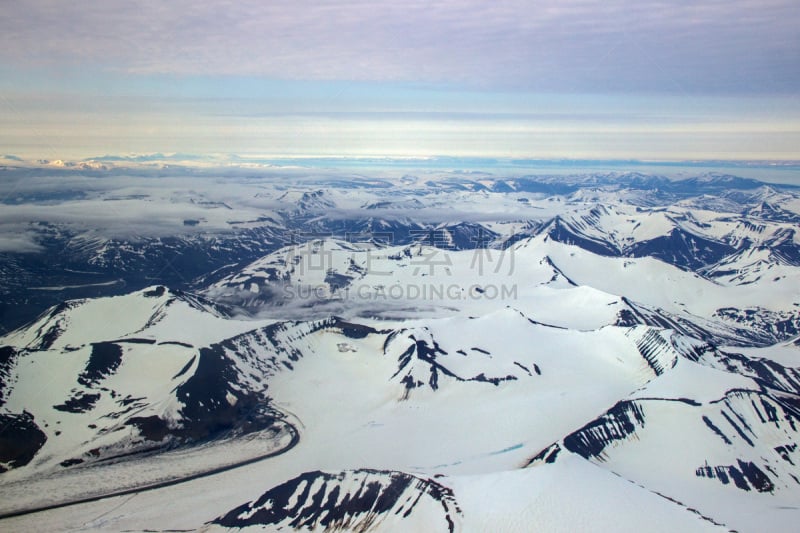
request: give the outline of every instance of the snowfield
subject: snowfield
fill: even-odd
[[[438,196],[419,193],[417,202],[396,193],[370,191],[359,197],[337,189],[268,191],[275,216],[317,218],[324,210],[411,211],[461,202],[460,209],[539,211],[542,218],[473,226],[454,222],[429,228],[405,242],[314,235],[198,281],[195,292],[154,285],[122,295],[69,300],[0,339],[0,529],[20,531],[794,531],[800,518],[800,250],[796,234],[796,193],[754,186],[737,195],[708,189],[729,178],[699,179],[697,196],[659,181],[666,198],[635,185],[646,178],[631,176],[616,190],[598,179],[561,194],[530,191],[548,184],[517,179],[438,183]],[[495,230],[515,228],[512,240]]]

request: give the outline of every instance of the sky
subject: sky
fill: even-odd
[[[51,159],[88,158],[102,155],[161,152],[257,154],[283,156],[489,156],[493,157],[800,160],[800,3],[795,0],[654,1],[590,0],[341,2],[215,1],[92,1],[29,0],[5,3],[0,21],[0,150],[5,154]]]

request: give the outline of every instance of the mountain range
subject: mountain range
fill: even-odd
[[[210,187],[179,195],[173,189],[103,190],[59,203],[129,206],[148,201],[175,210],[174,224],[130,232],[71,220],[28,220],[24,226],[40,253],[3,252],[0,257],[8,332],[0,338],[0,524],[12,530],[300,531],[575,531],[792,531],[800,515],[800,451],[800,193],[795,189],[717,173],[679,181],[636,173],[606,173],[571,177],[478,175],[307,177],[290,186],[274,179],[235,180],[228,191]],[[20,207],[45,201],[25,198]]]

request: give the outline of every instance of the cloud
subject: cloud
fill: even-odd
[[[7,203],[0,208],[0,251],[39,251],[29,234],[46,230],[42,223],[67,224],[71,230],[86,232],[90,235],[108,238],[132,238],[168,236],[196,233],[212,235],[233,230],[230,221],[253,220],[269,214],[270,201],[258,202],[249,200],[258,191],[236,183],[234,178],[225,182],[212,178],[110,177],[87,177],[76,175],[30,177],[24,175],[22,180],[10,180],[0,185],[0,200],[7,199]],[[185,220],[196,220],[200,223],[194,226],[184,224]],[[226,200],[237,206],[235,211],[227,205]],[[152,175],[157,175],[157,171],[149,170]]]
[[[245,0],[237,2],[217,1],[61,2],[57,0],[32,0],[6,5],[0,27],[0,56],[8,65],[91,66],[138,74],[261,76],[282,79],[441,83],[481,87],[584,92],[644,90],[674,92],[719,91],[797,91],[799,83],[800,43],[796,37],[800,18],[800,5],[794,0],[742,0],[699,2],[623,1],[517,1],[449,0],[438,2],[297,1],[292,3]]]
[[[37,253],[41,252],[45,249],[36,242],[35,237],[32,233],[12,234],[0,233],[0,253]],[[4,232],[9,228],[3,228]]]
[[[311,214],[334,221],[356,218],[377,217],[388,220],[411,220],[418,223],[450,221],[483,221],[515,220],[519,218],[519,203],[508,197],[498,213],[497,204],[478,200],[467,211],[455,210],[445,199],[438,205],[414,209],[393,208],[364,211],[362,205],[384,200],[397,201],[396,191],[364,188],[356,192],[330,186],[331,182],[358,185],[349,169],[264,169],[258,176],[252,171],[244,177],[157,177],[160,171],[143,166],[140,175],[86,177],[76,172],[50,176],[31,176],[26,169],[6,172],[10,179],[0,182],[0,206],[0,251],[29,252],[42,251],[35,238],[62,231],[73,237],[72,244],[99,239],[137,239],[194,234],[213,240],[216,236],[252,227],[271,226],[283,219],[283,214],[297,209],[303,192],[323,189],[338,207],[322,206]],[[426,171],[425,180],[449,174]],[[406,172],[401,169],[380,172],[391,181],[390,174]],[[184,221],[200,221],[195,226]],[[212,175],[221,169],[208,169]],[[132,168],[144,164],[133,162]]]

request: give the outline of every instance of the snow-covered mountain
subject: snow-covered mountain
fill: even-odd
[[[357,531],[509,531],[539,529],[547,531],[791,531],[799,518],[800,478],[800,292],[795,193],[725,176],[707,176],[678,185],[664,178],[625,174],[570,180],[486,177],[403,181],[414,201],[383,181],[344,195],[341,186],[273,189],[260,182],[258,193],[269,199],[271,216],[250,226],[269,228],[275,239],[226,266],[193,279],[190,290],[153,285],[119,295],[68,300],[0,338],[0,474],[2,526],[12,530]],[[380,229],[402,235],[387,240]]]
[[[19,433],[5,431],[5,438],[15,440],[22,454],[2,457],[4,471],[25,466],[32,471],[92,463],[160,447],[172,447],[203,440],[225,433],[234,434],[276,426],[276,417],[261,400],[260,389],[243,378],[243,372],[221,354],[225,347],[213,343],[243,328],[225,319],[219,308],[199,298],[159,286],[125,296],[68,302],[50,311],[32,325],[5,338],[2,400],[5,417],[19,427]],[[186,327],[211,333],[193,335]]]
[[[15,182],[13,169],[7,169],[9,193],[2,197],[10,224],[0,224],[0,234],[13,233],[15,245],[7,251],[0,247],[0,325],[9,330],[21,326],[51,306],[67,299],[122,294],[158,283],[195,291],[288,244],[328,237],[355,242],[372,240],[397,245],[423,241],[430,245],[453,249],[501,248],[543,232],[560,241],[581,246],[593,252],[616,257],[653,257],[726,283],[748,283],[762,276],[787,276],[786,267],[800,264],[800,241],[796,231],[800,202],[794,188],[714,174],[677,181],[635,172],[505,178],[484,173],[442,173],[422,178],[405,174],[397,178],[330,173],[300,175],[293,169],[291,184],[273,178],[130,178],[118,182],[112,169],[107,182],[83,176],[70,166],[63,182],[38,183],[27,168]]]

